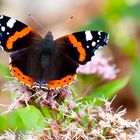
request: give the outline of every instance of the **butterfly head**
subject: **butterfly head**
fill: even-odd
[[[41,52],[47,53],[47,54],[52,52],[54,50],[54,46],[55,46],[52,33],[49,31],[44,38],[40,46],[39,45],[40,49],[41,50],[43,51]]]
[[[45,36],[44,40],[48,41],[52,41],[53,40],[53,36],[51,32],[52,31],[48,31],[48,32]]]

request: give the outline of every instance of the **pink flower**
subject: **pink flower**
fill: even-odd
[[[28,107],[29,110],[29,105],[33,105],[32,104],[36,105],[40,105],[40,107],[46,107],[50,109],[50,108],[56,111],[58,110],[58,104],[63,102],[67,96],[71,93],[69,86],[59,89],[46,90],[40,89],[34,89],[27,87],[26,86],[21,84],[17,85],[15,85],[14,82],[12,86],[12,84],[10,85],[11,87],[13,86],[12,91],[17,93],[16,94],[14,101],[9,105],[4,105],[0,104],[0,106],[6,106],[8,109],[0,114],[3,115],[13,111],[13,110],[24,107]]]
[[[70,101],[69,102],[68,107],[71,109],[75,107],[76,104],[74,103],[76,102]]]
[[[111,65],[109,64],[110,58],[107,59],[106,57],[106,59],[101,56],[101,53],[96,53],[96,54],[93,58],[92,56],[92,60],[85,65],[79,65],[81,66],[77,69],[77,73],[86,74],[94,74],[96,73],[100,75],[100,77],[101,75],[103,79],[111,79],[109,80],[116,78],[116,74],[118,73],[118,68],[117,70],[115,65]]]

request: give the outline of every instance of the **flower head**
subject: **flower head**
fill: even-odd
[[[36,107],[40,106],[41,107],[46,107],[50,109],[57,110],[58,108],[58,104],[64,101],[64,100],[70,93],[70,88],[68,86],[63,88],[57,89],[53,89],[49,90],[45,89],[39,89],[37,88],[33,89],[21,84],[15,85],[15,82],[13,85],[14,88],[12,88],[13,91],[11,92],[16,92],[16,96],[13,102],[13,103],[8,106],[8,110],[0,114],[5,114],[10,112],[18,108],[27,107],[29,108],[29,105],[35,105]],[[12,87],[11,83],[10,86]]]
[[[80,66],[77,70],[78,73],[85,74],[94,74],[96,73],[103,77],[103,79],[112,79],[116,78],[116,74],[118,73],[118,68],[117,70],[115,65],[110,65],[109,62],[111,60],[110,58],[106,59],[108,58],[103,58],[101,54],[102,53],[96,53],[96,54],[93,58],[92,56],[92,60],[86,64],[84,65],[80,65]]]
[[[88,102],[89,103],[84,104],[77,99],[70,97],[61,104],[55,104],[56,107],[57,105],[57,110],[52,110],[55,112],[56,116],[53,118],[46,118],[45,124],[46,122],[47,126],[48,127],[40,129],[36,132],[34,132],[34,131],[22,134],[20,137],[27,140],[36,140],[40,139],[55,140],[53,139],[60,140],[81,140],[112,139],[117,140],[122,139],[139,140],[140,136],[140,124],[138,120],[136,121],[125,120],[123,117],[126,113],[126,109],[120,110],[122,108],[119,108],[115,113],[112,109],[111,106],[112,100],[111,102],[104,99],[103,98],[104,103],[102,107],[100,106],[96,106],[92,103]],[[3,138],[11,140],[11,139],[16,140],[16,136],[14,132],[6,132],[6,133],[0,136],[0,138]],[[50,95],[50,105],[52,100],[56,97]],[[68,107],[70,106],[69,104],[71,99],[73,100],[72,107]]]

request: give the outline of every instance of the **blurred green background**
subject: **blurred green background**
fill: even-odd
[[[115,94],[117,91],[117,96],[113,104],[113,108],[117,108],[122,105],[127,109],[127,113],[126,117],[132,119],[136,118],[140,116],[140,50],[140,0],[120,0],[122,1],[114,0],[111,1],[105,0],[44,0],[40,1],[36,0],[0,0],[0,13],[6,15],[13,17],[24,22],[29,25],[33,27],[33,29],[43,35],[47,33],[48,30],[52,30],[55,38],[59,37],[68,33],[74,32],[80,30],[100,30],[108,32],[110,34],[110,38],[108,46],[103,51],[104,56],[109,57],[113,57],[113,63],[116,64],[120,71],[117,75],[117,79],[115,81],[117,83],[104,87],[106,88],[101,87],[109,83],[114,82],[112,81],[102,80],[97,76],[90,76],[80,75],[79,77],[78,92],[79,96],[85,96],[100,92],[100,93],[105,92],[112,92],[111,87]],[[35,125],[43,126],[43,123],[40,123],[42,119],[37,110],[31,108],[30,113],[24,109],[19,109],[19,110],[9,114],[6,116],[0,116],[0,131],[4,131],[4,130],[9,128],[14,130],[16,129],[31,129]],[[0,50],[0,83],[1,87],[0,98],[0,104],[10,104],[12,100],[11,99],[11,95],[5,91],[2,90],[4,85],[7,81],[6,75],[9,76],[8,65],[8,55]],[[46,32],[42,31],[38,25],[27,15],[32,13],[32,16],[39,20],[43,27],[46,28]],[[118,79],[124,79],[129,76],[129,81],[127,84],[123,81],[119,82],[119,85],[116,81]],[[29,116],[37,116],[34,122],[30,121],[33,119]],[[75,17],[72,21],[67,19],[73,15]],[[1,112],[7,109],[5,107],[1,107]],[[85,93],[83,92],[90,87],[90,89]],[[31,122],[31,125],[28,125],[27,122]],[[122,89],[120,88],[125,87]]]

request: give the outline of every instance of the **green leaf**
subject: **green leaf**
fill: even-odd
[[[8,128],[13,130],[18,129],[16,130],[25,129],[25,127],[22,121],[22,120],[17,112],[18,111],[14,111],[12,112],[8,113],[10,114],[5,115],[6,121],[7,119],[8,127]]]
[[[128,77],[126,78],[112,81],[109,83],[105,84],[102,86],[101,86],[95,90],[91,93],[90,97],[86,97],[78,100],[76,101],[79,102],[83,104],[89,103],[93,103],[94,101],[94,105],[97,106],[101,106],[104,102],[99,99],[101,96],[101,98],[104,97],[105,99],[109,99],[113,97],[118,91],[125,87],[128,82],[129,78]]]
[[[7,122],[6,118],[5,118],[2,116],[0,116],[0,131],[3,131],[9,128],[7,126]]]
[[[92,104],[96,106],[100,106],[105,102],[102,101],[98,98],[88,97],[83,98],[76,101],[79,103],[85,104],[89,103],[87,104],[94,103]]]
[[[29,106],[30,109],[26,108],[28,107],[19,109],[17,111],[26,129],[35,129],[39,127],[43,127],[45,126],[45,122],[44,118],[38,109],[37,109],[33,106]]]
[[[90,103],[95,101],[95,98],[91,97],[87,96],[89,97],[80,98],[82,99],[77,100],[77,102],[79,102],[83,104]]]
[[[112,81],[109,83],[105,84],[102,86],[101,86],[95,90],[91,93],[91,96],[95,98],[98,97],[104,97],[109,99],[113,97],[118,91],[125,87],[128,82],[129,78],[128,77],[126,78]]]
[[[42,110],[45,116],[45,117],[50,118],[51,118],[51,115],[48,108],[44,107],[42,107]]]

